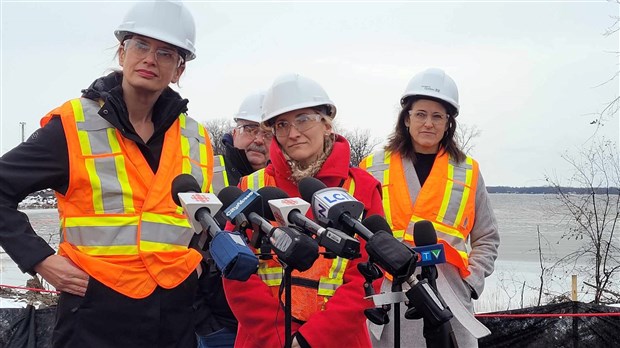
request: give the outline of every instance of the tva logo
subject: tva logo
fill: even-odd
[[[424,251],[420,253],[420,260],[418,261],[427,262],[433,262],[431,261],[436,260],[440,259],[440,257],[442,250],[440,249],[436,249],[434,250]]]

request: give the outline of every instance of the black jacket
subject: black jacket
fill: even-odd
[[[233,186],[237,186],[241,178],[255,172],[248,160],[244,150],[240,149],[234,147],[232,134],[228,133],[223,136],[221,140],[225,147],[225,152],[224,156],[225,164],[229,185]]]
[[[23,272],[33,272],[34,266],[56,252],[45,240],[37,235],[30,224],[27,215],[17,210],[18,205],[28,194],[47,188],[51,188],[62,194],[66,193],[69,182],[69,157],[62,123],[59,117],[53,117],[46,126],[37,130],[24,142],[0,157],[0,245]],[[125,138],[135,141],[154,173],[157,171],[165,133],[174,122],[180,113],[186,111],[188,101],[168,87],[156,102],[153,112],[154,133],[147,143],[140,138],[129,121],[125,103],[122,97],[122,72],[115,72],[94,81],[89,88],[82,91],[83,97],[95,100],[103,99],[104,103],[98,114],[116,127]]]

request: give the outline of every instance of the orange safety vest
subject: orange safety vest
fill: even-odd
[[[184,114],[180,114],[178,118],[166,132],[158,172],[154,174],[135,142],[123,137],[113,125],[98,115],[102,102],[82,98],[70,100],[44,117],[40,122],[43,127],[54,116],[61,117],[67,144],[70,172],[68,189],[65,195],[57,193],[62,237],[59,253],[69,258],[92,277],[118,292],[132,298],[144,298],[151,294],[158,285],[164,288],[173,288],[185,280],[195,269],[202,257],[196,250],[188,248],[193,232],[183,210],[174,203],[170,194],[172,180],[180,173],[193,174],[204,191],[209,187],[213,168],[213,155],[208,134],[204,127]]]
[[[343,277],[348,264],[348,260],[340,257],[329,259],[320,256],[310,269],[302,272],[293,269],[292,276],[291,312],[295,319],[306,322],[315,312],[324,310],[327,302],[334,294],[337,288],[343,284]],[[274,259],[268,260],[259,260],[258,276],[271,288],[274,297],[278,297],[279,288],[283,278],[283,269],[274,254]],[[265,186],[276,186],[275,178],[266,173],[264,169],[261,169],[241,179],[240,186],[242,190],[250,189],[257,190]],[[352,196],[355,189],[355,182],[351,176],[345,182],[343,186]],[[325,248],[319,246],[319,252],[325,252]],[[281,300],[284,301],[285,294],[283,290]]]
[[[469,156],[463,163],[457,163],[445,152],[436,157],[430,173],[419,193],[415,196],[408,184],[415,179],[415,170],[411,161],[403,161],[399,153],[392,153],[381,150],[362,160],[360,167],[365,169],[382,183],[383,205],[386,219],[392,228],[395,237],[413,245],[413,223],[422,220],[430,220],[437,231],[438,241],[444,245],[447,261],[458,268],[461,276],[465,278],[470,274],[468,267],[468,252],[466,244],[475,219],[475,196],[479,174],[478,163]]]

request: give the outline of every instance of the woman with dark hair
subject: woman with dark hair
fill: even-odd
[[[476,161],[462,152],[454,138],[459,110],[457,85],[443,70],[431,68],[415,75],[409,83],[401,101],[402,109],[399,114],[395,129],[386,147],[363,160],[359,165],[374,175],[382,184],[384,212],[396,238],[414,246],[413,227],[416,222],[423,220],[431,221],[437,233],[438,242],[444,245],[447,263],[437,265],[438,272],[437,285],[439,295],[457,297],[466,309],[473,313],[472,299],[477,299],[484,289],[484,279],[493,272],[499,241],[498,229],[485,186]],[[425,347],[426,343],[422,332],[423,320],[408,320],[403,317],[401,321],[401,342],[402,346]],[[385,327],[369,324],[374,347],[393,347],[393,320]],[[477,346],[477,339],[454,317],[450,322],[459,347]],[[390,291],[391,281],[386,277],[381,290]]]

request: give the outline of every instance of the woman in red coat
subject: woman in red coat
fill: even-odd
[[[290,74],[279,77],[268,91],[263,104],[263,126],[270,128],[275,136],[270,148],[271,162],[267,167],[243,178],[239,187],[257,189],[261,186],[275,186],[283,190],[291,197],[299,197],[298,181],[306,177],[314,177],[329,187],[343,187],[365,206],[364,217],[376,214],[383,215],[379,182],[366,172],[358,168],[350,167],[350,147],[346,139],[332,132],[332,121],[336,113],[336,107],[319,84],[312,80],[295,74]],[[362,241],[362,258],[351,260],[319,257],[310,270],[302,272],[293,271],[292,302],[292,322],[293,347],[371,347],[365,321],[364,310],[373,306],[371,301],[364,299],[363,277],[357,269],[357,264],[368,260]],[[281,283],[281,265],[275,260],[261,260],[260,271],[245,282],[224,279],[224,286],[230,306],[239,322],[238,336],[234,347],[282,347],[285,341],[284,324],[283,294],[278,296]]]

